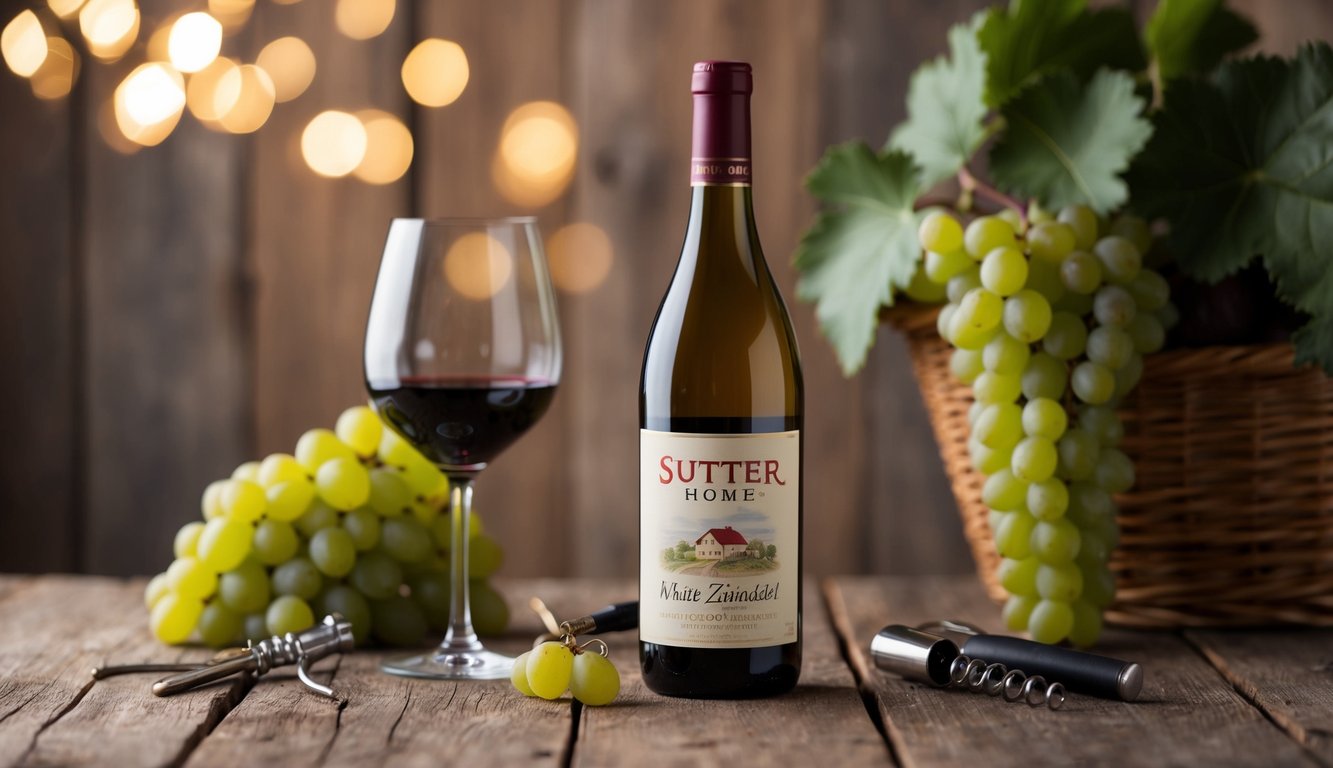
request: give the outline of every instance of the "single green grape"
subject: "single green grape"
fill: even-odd
[[[185,597],[204,599],[211,597],[216,591],[218,586],[218,574],[199,559],[192,557],[184,557],[173,562],[166,572],[171,590]]]
[[[345,459],[356,460],[356,453],[336,436],[334,432],[323,428],[306,431],[298,441],[295,451],[295,458],[304,469],[309,476],[315,476],[322,464],[335,459]]]
[[[201,512],[206,522],[223,516],[221,498],[223,490],[230,481],[226,480],[219,480],[211,483],[206,487],[201,498]]]
[[[1154,314],[1143,313],[1136,315],[1126,328],[1133,343],[1135,351],[1141,354],[1151,354],[1161,350],[1165,344],[1165,330],[1161,322]]]
[[[993,217],[1001,220],[1010,225],[1014,232],[1016,237],[1020,238],[1024,235],[1026,228],[1026,224],[1018,209],[1010,207],[1006,207],[992,215]]]
[[[385,600],[371,602],[372,633],[377,639],[389,645],[409,647],[420,644],[427,631],[427,624],[419,606],[409,598],[401,595],[395,595]]]
[[[373,549],[379,543],[381,527],[379,516],[369,509],[363,507],[350,511],[344,515],[341,525],[351,538],[357,551],[362,552]]]
[[[410,462],[405,466],[402,477],[406,482],[415,497],[425,497],[437,488],[442,477],[442,472],[423,458],[419,456],[414,461]]]
[[[193,521],[179,529],[173,540],[173,553],[176,558],[193,557],[197,555],[197,545],[205,527],[205,522]]]
[[[1126,331],[1114,326],[1099,326],[1089,333],[1087,339],[1087,355],[1090,360],[1114,371],[1123,367],[1135,352],[1133,340]]]
[[[151,578],[146,585],[144,595],[145,606],[151,611],[155,604],[171,590],[170,583],[170,579],[167,573],[160,573]]]
[[[260,465],[257,479],[258,483],[266,489],[270,489],[281,483],[302,480],[309,480],[309,476],[306,471],[293,456],[283,453],[278,453],[267,456]]]
[[[309,549],[310,559],[323,574],[335,578],[341,578],[351,572],[356,563],[356,548],[350,535],[344,529],[335,526],[319,530],[310,540]]]
[[[320,571],[312,561],[305,557],[296,557],[274,569],[271,579],[273,591],[279,595],[287,595],[309,600],[318,595],[323,585],[323,577]]]
[[[967,332],[982,333],[997,328],[1001,321],[1005,303],[999,295],[983,287],[971,290],[963,298],[953,319],[954,326]]]
[[[502,595],[485,580],[473,579],[469,581],[469,597],[474,629],[481,636],[496,636],[502,634],[508,625],[510,615],[508,606]]]
[[[257,483],[246,479],[234,479],[223,489],[221,501],[224,513],[228,518],[242,522],[249,523],[259,519],[267,510],[267,499],[264,488]]]
[[[1128,239],[1114,235],[1101,238],[1094,246],[1093,252],[1102,264],[1104,277],[1108,282],[1120,285],[1130,284],[1141,271],[1142,259],[1140,252]]]
[[[355,406],[344,411],[339,417],[335,426],[335,435],[361,457],[370,457],[376,454],[382,437],[383,425],[378,416],[372,409],[366,406]]]
[[[999,374],[991,371],[984,371],[974,381],[972,386],[974,397],[979,401],[990,404],[995,403],[1013,404],[1021,394],[1021,378],[1016,375]]]
[[[968,440],[969,453],[975,469],[983,474],[992,474],[1010,465],[1013,449],[1009,448],[992,449],[973,439]]]
[[[1086,360],[1076,365],[1071,375],[1071,387],[1075,395],[1083,402],[1094,405],[1106,404],[1115,394],[1115,378],[1113,372],[1102,364]]]
[[[1048,354],[1062,361],[1069,361],[1082,355],[1085,351],[1088,339],[1088,331],[1082,318],[1071,313],[1063,311],[1053,313],[1048,330],[1042,341],[1042,349]]]
[[[218,595],[221,602],[238,614],[252,614],[263,610],[269,603],[271,594],[269,577],[265,569],[256,561],[248,560],[233,570],[222,574],[219,580]]]
[[[1100,487],[1113,494],[1126,492],[1132,487],[1135,481],[1135,470],[1132,462],[1122,451],[1112,448],[1101,452],[1101,459],[1094,471],[1094,482]]]
[[[243,617],[232,611],[220,602],[215,600],[207,604],[203,609],[198,622],[200,637],[204,644],[214,648],[220,648],[233,644],[243,631]]]
[[[174,645],[185,642],[196,627],[204,607],[203,601],[198,598],[184,596],[170,591],[156,602],[150,614],[150,628],[155,637],[163,643]]]
[[[1072,480],[1085,480],[1091,477],[1096,466],[1100,455],[1100,446],[1096,437],[1086,430],[1077,427],[1067,430],[1056,444],[1058,457],[1057,472],[1061,477]]]
[[[232,570],[238,566],[250,552],[253,528],[251,524],[230,517],[212,519],[206,524],[197,544],[198,559],[208,566],[215,574]]]
[[[1146,312],[1154,312],[1161,309],[1168,303],[1170,294],[1169,283],[1160,273],[1150,269],[1142,269],[1126,287],[1140,309]]]
[[[1092,294],[1102,284],[1103,276],[1101,262],[1094,256],[1084,251],[1074,251],[1060,264],[1060,277],[1062,284],[1067,290],[1080,295]]]
[[[961,304],[958,311],[952,314],[946,338],[954,347],[971,350],[981,350],[999,330],[998,325],[985,329],[980,329],[968,325],[962,318],[963,312]]]
[[[1022,289],[1028,278],[1028,263],[1022,252],[1013,247],[999,247],[987,254],[981,263],[980,276],[983,287],[1000,297],[1007,297]]]
[[[956,378],[964,383],[972,383],[985,368],[983,361],[983,353],[977,350],[955,349],[951,352],[950,363],[950,370]]]
[[[342,584],[334,584],[323,591],[317,600],[319,615],[326,615],[337,613],[352,624],[353,639],[358,644],[362,644],[370,639],[372,620],[370,604],[356,589]]]
[[[1100,636],[1103,624],[1101,610],[1086,600],[1078,600],[1073,603],[1073,625],[1067,636],[1070,642],[1077,647],[1085,648],[1094,644]]]
[[[997,579],[1009,594],[1014,595],[1035,596],[1037,592],[1036,578],[1040,563],[1036,558],[1029,557],[1021,559],[1002,558],[996,570]]]
[[[350,573],[349,582],[362,594],[372,600],[384,600],[398,593],[398,588],[403,582],[403,572],[398,563],[388,556],[380,552],[372,551],[359,557]]]
[[[991,449],[1012,448],[1022,437],[1022,410],[1015,403],[994,403],[985,406],[974,425],[972,434],[974,439]]]
[[[965,256],[961,257],[967,260],[968,267],[951,278],[946,285],[946,296],[949,302],[956,304],[960,303],[965,295],[971,290],[982,287],[980,276],[980,267]]]
[[[953,279],[976,264],[964,251],[960,250],[945,252],[927,251],[923,266],[925,277],[936,284],[947,284]]]
[[[574,656],[570,649],[558,642],[550,641],[539,645],[530,652],[526,663],[527,681],[534,694],[548,700],[559,698],[569,687],[573,666]]]
[[[1110,494],[1103,489],[1090,483],[1076,482],[1069,486],[1069,504],[1066,517],[1081,529],[1090,529],[1100,524],[1104,520],[1114,520],[1114,503]]]
[[[1132,296],[1122,287],[1118,285],[1107,285],[1099,289],[1094,296],[1093,307],[1093,314],[1099,324],[1112,326],[1123,327],[1128,326],[1137,314],[1136,304]]]
[[[936,323],[936,328],[938,336],[946,340],[950,339],[953,318],[956,313],[959,305],[956,302],[947,304],[941,308],[937,316]]]
[[[298,478],[277,482],[268,488],[266,494],[268,505],[267,515],[269,519],[287,522],[295,521],[306,513],[315,497],[315,488],[308,478],[302,475]]]
[[[287,561],[296,555],[300,547],[298,536],[291,523],[272,519],[265,519],[258,524],[253,535],[252,549],[256,558],[265,565],[275,566]]]
[[[437,630],[442,630],[448,627],[451,600],[450,587],[450,578],[447,572],[427,570],[412,575],[409,582],[411,597],[421,608],[429,626]]]
[[[1046,480],[1029,485],[1025,499],[1027,509],[1037,520],[1046,521],[1058,519],[1066,513],[1069,501],[1069,495],[1067,486],[1063,481],[1056,478],[1051,478]]]
[[[1115,397],[1122,398],[1131,392],[1141,379],[1144,371],[1144,365],[1142,356],[1136,352],[1133,352],[1123,367],[1114,372],[1115,380]]]
[[[250,461],[239,465],[233,472],[230,477],[234,480],[242,480],[250,482],[257,482],[259,467],[259,462]]]
[[[981,355],[981,364],[984,369],[1003,375],[1021,375],[1026,368],[1031,356],[1030,347],[1005,333],[998,333],[983,349]],[[956,354],[966,350],[954,350]]]
[[[528,683],[527,676],[527,662],[531,654],[531,651],[520,654],[515,660],[511,672],[510,680],[516,690],[528,697],[535,697],[536,695]]]
[[[1066,638],[1073,627],[1074,618],[1070,603],[1065,602],[1043,599],[1032,609],[1028,623],[1028,630],[1032,639],[1037,642],[1052,644]]]
[[[1057,216],[1058,221],[1069,226],[1074,235],[1076,248],[1086,250],[1092,247],[1098,238],[1098,222],[1096,214],[1088,207],[1083,205],[1070,205],[1061,209]]]
[[[1044,599],[1066,602],[1074,601],[1083,591],[1083,576],[1079,568],[1071,562],[1057,565],[1042,564],[1037,568],[1035,581],[1037,594]]]
[[[1052,263],[1059,263],[1073,251],[1076,245],[1076,236],[1073,228],[1066,224],[1056,221],[1038,223],[1028,231],[1026,238],[1028,249],[1034,259]]]
[[[1002,611],[1002,619],[1006,627],[1013,632],[1021,632],[1026,630],[1033,609],[1039,601],[1033,596],[1012,595],[1007,599]]]
[[[1030,483],[1045,481],[1053,475],[1057,460],[1057,455],[1053,442],[1048,438],[1037,436],[1029,436],[1020,441],[1013,450],[1011,469],[1016,477]]]
[[[314,625],[314,618],[313,611],[306,601],[293,595],[282,595],[275,599],[269,606],[265,613],[266,624],[268,631],[271,635],[281,636],[290,633],[298,633]]]
[[[1035,398],[1026,403],[1021,412],[1022,429],[1029,436],[1044,437],[1052,441],[1057,440],[1065,433],[1068,422],[1068,416],[1063,406],[1056,400],[1045,398]]]
[[[574,698],[588,706],[603,706],[614,700],[620,689],[620,676],[614,665],[606,658],[597,653],[585,652],[574,656],[569,683],[569,689]]]
[[[1006,558],[1021,560],[1028,557],[1031,552],[1031,536],[1037,521],[1025,511],[1008,512],[994,532],[994,537],[997,553]]]
[[[339,513],[319,499],[314,499],[306,510],[296,522],[297,529],[307,538],[313,537],[319,530],[339,525],[340,521]]]
[[[1026,370],[1021,374],[1020,385],[1021,393],[1030,400],[1037,398],[1047,398],[1058,401],[1063,397],[1069,372],[1065,363],[1045,352],[1031,354]]]
[[[941,253],[955,252],[963,246],[963,230],[959,222],[952,216],[946,212],[937,210],[927,213],[922,219],[918,229],[918,239],[922,247],[926,250]]]
[[[487,536],[477,536],[469,540],[468,574],[470,579],[487,579],[499,569],[503,563],[503,552],[495,540]]]
[[[1081,542],[1081,535],[1078,528],[1067,517],[1058,519],[1038,521],[1032,529],[1030,541],[1030,551],[1045,564],[1063,564],[1072,562],[1078,553]]]
[[[347,511],[363,505],[368,501],[370,493],[370,483],[367,469],[355,458],[334,458],[321,465],[316,475],[315,485],[321,499],[336,510]]]
[[[1079,411],[1079,423],[1087,431],[1096,436],[1103,446],[1113,446],[1119,443],[1123,437],[1124,432],[1123,425],[1115,411],[1107,406],[1084,406]]]
[[[993,510],[1008,512],[1020,509],[1026,501],[1029,484],[1015,477],[1010,469],[1003,468],[986,478],[982,491],[982,498],[987,507]]]
[[[983,216],[975,219],[969,224],[964,232],[963,244],[968,254],[978,261],[984,258],[986,254],[999,247],[1014,246],[1017,241],[1015,229],[1009,222],[995,216]]]
[[[263,612],[250,614],[245,616],[243,622],[243,634],[246,640],[256,641],[267,639],[268,635],[266,618]]]
[[[390,556],[402,563],[418,563],[427,559],[432,553],[432,542],[430,534],[424,526],[411,516],[401,516],[385,519],[381,526],[381,548]]]
[[[410,506],[413,500],[413,494],[399,470],[383,467],[369,471],[370,493],[368,505],[381,516],[388,517],[399,515]]]
[[[1051,325],[1052,311],[1050,304],[1040,293],[1029,289],[1024,289],[1004,300],[1003,311],[1003,327],[1013,337],[1024,343],[1033,343],[1043,338]]]

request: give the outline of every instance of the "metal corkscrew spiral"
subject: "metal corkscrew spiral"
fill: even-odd
[[[1011,703],[1022,701],[1034,707],[1044,705],[1053,711],[1063,706],[1066,696],[1064,686],[1060,683],[1049,683],[1040,675],[1029,676],[1020,669],[1009,670],[1003,663],[989,663],[960,654],[953,659],[949,668],[949,681],[946,687],[958,688],[1000,697]]]

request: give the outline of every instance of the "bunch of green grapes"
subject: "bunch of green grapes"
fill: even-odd
[[[1010,596],[1004,608],[1005,623],[1014,631],[1027,630],[1036,641],[1091,645],[1100,634],[1102,612],[1114,598],[1114,581],[1106,563],[1118,540],[1114,494],[1126,492],[1136,480],[1132,462],[1118,447],[1124,430],[1114,408],[1143,375],[1143,355],[1160,350],[1174,314],[1165,278],[1142,263],[1152,240],[1143,220],[1126,216],[1104,223],[1087,207],[1071,205],[1054,216],[1035,209],[1027,226],[1014,212],[976,218],[964,228],[948,213],[932,212],[922,222],[918,237],[926,253],[913,293],[928,295],[942,290],[947,302],[938,316],[938,332],[955,347],[950,363],[953,374],[973,387],[969,451],[974,467],[986,476],[983,493],[1000,562],[997,577]]]
[[[560,697],[568,690],[578,701],[591,706],[600,706],[610,703],[620,692],[620,676],[614,665],[606,656],[580,648],[572,649],[563,642],[547,641],[520,655],[516,660],[511,675],[511,681],[515,688],[526,696],[539,697],[550,700]]]
[[[384,424],[372,409],[360,405],[342,413],[334,430],[314,429],[301,436],[293,455],[277,454],[239,466],[230,478],[209,484],[202,496],[202,520],[185,524],[174,537],[174,563],[148,583],[145,596],[152,631],[160,641],[174,645],[196,639],[214,647],[307,629],[325,614],[337,612],[350,621],[358,644],[373,638],[390,645],[420,644],[429,628],[444,630],[448,625],[450,596],[449,555],[451,527],[448,509],[449,485],[446,476]],[[502,552],[474,514],[469,521],[469,586],[474,627],[482,634],[502,633],[509,618],[506,603],[487,581],[501,564]]]

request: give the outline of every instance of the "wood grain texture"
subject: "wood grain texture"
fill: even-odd
[[[78,494],[82,479],[78,456],[79,333],[76,288],[80,275],[75,249],[77,213],[74,209],[75,124],[78,107],[69,100],[48,103],[34,98],[26,82],[5,72],[0,77],[0,103],[5,105],[0,122],[0,216],[0,319],[0,357],[8,371],[0,379],[0,409],[8,434],[21,437],[0,450],[0,571],[72,570],[78,566]]]
[[[150,573],[168,564],[172,534],[182,523],[199,516],[199,497],[205,485],[245,459],[250,443],[250,382],[247,350],[247,295],[242,273],[241,140],[209,131],[185,118],[167,142],[126,157],[107,147],[95,125],[84,125],[80,134],[86,159],[80,215],[84,273],[86,357],[81,373],[86,400],[80,408],[86,473],[82,567],[93,572]],[[87,119],[91,120],[135,63],[125,60],[114,65],[90,64],[84,68]],[[140,5],[148,28],[177,7],[173,0],[150,0]]]
[[[1314,760],[1228,686],[1220,685],[1217,671],[1177,635],[1109,630],[1099,645],[1099,652],[1140,663],[1146,672],[1143,692],[1135,703],[1114,702],[1072,694],[1062,710],[1053,712],[963,691],[933,689],[873,670],[868,653],[869,640],[886,624],[914,625],[943,617],[974,623],[989,631],[999,631],[997,612],[974,581],[965,577],[927,578],[903,581],[863,578],[840,578],[826,582],[826,595],[863,688],[873,694],[897,755],[905,765],[925,766],[979,763],[996,766],[1027,766],[1049,764],[1179,765],[1310,765]]]
[[[638,755],[648,764],[670,766],[727,766],[740,764],[760,766],[815,765],[834,759],[839,766],[885,765],[891,761],[886,745],[867,713],[855,686],[855,681],[839,653],[837,640],[813,580],[805,588],[803,620],[803,661],[800,681],[793,692],[769,699],[736,701],[684,700],[658,696],[645,687],[638,669],[637,645],[631,636],[610,638],[612,657],[622,674],[622,690],[614,708],[584,708],[573,764],[580,766],[611,766],[623,764],[629,755]]]
[[[0,765],[162,765],[188,752],[244,692],[244,684],[232,682],[170,701],[153,696],[148,687],[154,677],[138,675],[111,678],[93,683],[88,672],[96,664],[138,662],[150,656],[162,659],[163,650],[148,634],[142,600],[143,583],[89,578],[46,577],[22,587],[3,602],[4,621],[0,623]],[[202,658],[207,652],[167,650],[166,658]]]

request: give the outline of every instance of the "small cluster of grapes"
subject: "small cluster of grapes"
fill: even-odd
[[[599,640],[593,640],[599,647],[599,652],[588,652],[587,646],[577,646],[568,635],[565,640],[545,642],[516,658],[510,679],[515,688],[526,696],[535,696],[550,700],[560,697],[568,690],[574,698],[586,705],[600,706],[610,703],[620,693],[620,678],[617,669],[607,657],[607,645]]]
[[[1114,581],[1106,563],[1119,538],[1113,495],[1129,490],[1135,479],[1133,464],[1117,447],[1124,433],[1114,405],[1138,383],[1143,371],[1142,355],[1160,350],[1174,315],[1166,279],[1142,263],[1152,241],[1145,221],[1128,216],[1104,223],[1086,206],[1069,206],[1054,216],[1034,208],[1027,223],[1013,211],[975,218],[965,229],[952,215],[934,211],[923,220],[918,235],[926,256],[912,292],[948,299],[938,318],[938,333],[955,347],[950,363],[953,374],[973,387],[969,451],[975,468],[987,476],[982,493],[1000,560],[998,579],[1011,596],[1003,609],[1007,626],[1045,643],[1093,644],[1101,631],[1101,612],[1114,598]]]
[[[335,431],[316,429],[302,434],[293,455],[277,454],[239,466],[230,478],[209,484],[202,497],[203,521],[188,522],[175,536],[172,566],[149,582],[145,595],[152,631],[161,642],[176,644],[195,638],[213,647],[308,629],[322,614],[339,613],[350,621],[358,645],[372,637],[394,646],[420,644],[428,628],[446,629],[450,606],[448,481],[440,471],[381,422],[372,409],[362,406],[346,410],[337,421]],[[508,607],[486,580],[501,564],[501,548],[483,533],[475,513],[469,521],[469,586],[474,627],[482,634],[500,634],[508,623]]]

